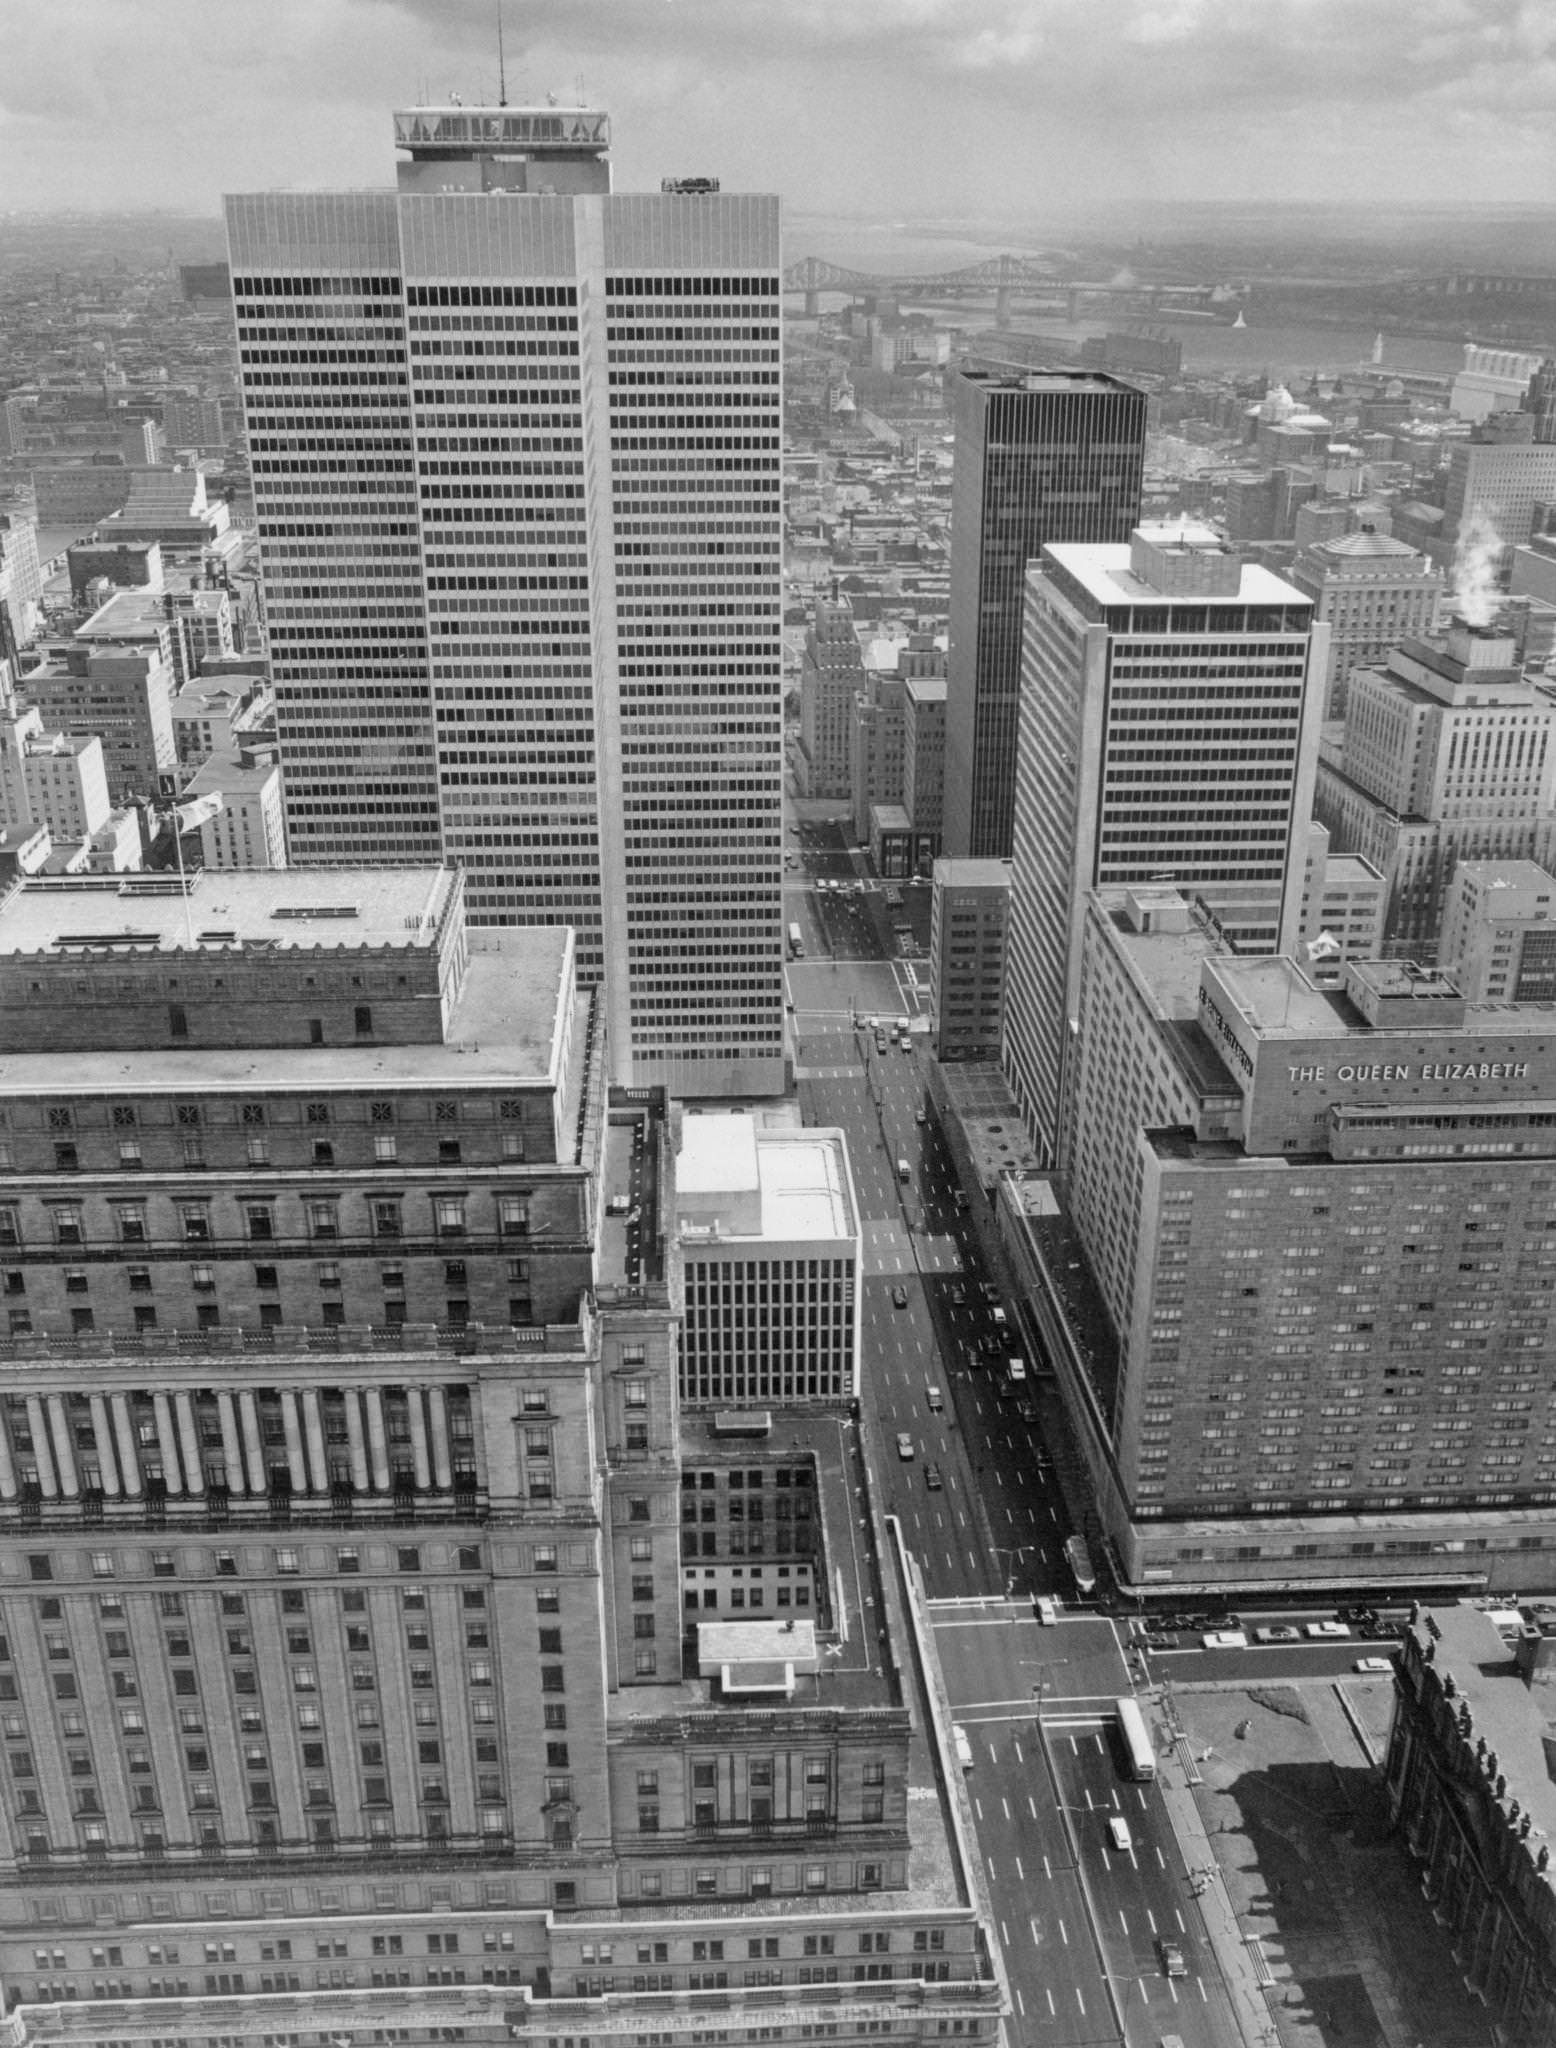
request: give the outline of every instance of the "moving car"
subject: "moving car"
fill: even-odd
[[[960,1306],[966,1305],[966,1288],[961,1282],[954,1282],[950,1289],[950,1299],[953,1305]]]
[[[926,1384],[926,1401],[931,1412],[938,1413],[943,1412],[944,1403],[943,1390],[938,1384],[930,1382]]]
[[[1052,1596],[1035,1596],[1034,1607],[1036,1617],[1041,1625],[1055,1625],[1058,1618],[1057,1604]]]
[[[892,1287],[892,1299],[894,1307],[898,1309],[905,1309],[909,1303],[906,1291],[901,1285]]]
[[[1164,1973],[1170,1978],[1186,1977],[1188,1973],[1187,1965],[1183,1950],[1178,1943],[1164,1938],[1157,1938],[1156,1950]]]
[[[916,1452],[914,1441],[910,1434],[906,1432],[898,1432],[895,1441],[897,1454],[900,1460],[907,1461],[914,1459]]]
[[[1115,1814],[1107,1817],[1106,1830],[1109,1843],[1116,1850],[1127,1853],[1132,1849],[1132,1836],[1127,1821],[1122,1817]]]
[[[921,1126],[927,1126],[929,1120],[927,1111],[921,1108],[915,1112],[915,1123]]]
[[[943,1478],[940,1466],[936,1463],[928,1462],[925,1468],[925,1479],[927,1490],[936,1491],[943,1490]]]

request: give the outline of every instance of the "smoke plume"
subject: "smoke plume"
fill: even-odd
[[[1460,532],[1453,564],[1453,608],[1470,626],[1488,626],[1494,618],[1500,594],[1495,574],[1505,542],[1486,509],[1477,504]]]

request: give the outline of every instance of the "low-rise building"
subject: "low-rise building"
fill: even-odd
[[[686,1114],[681,1121],[675,1172],[674,1252],[683,1271],[685,1308],[681,1384],[682,1403],[695,1407],[835,1405],[853,1400],[859,1385],[858,1301],[860,1232],[844,1133],[833,1128],[766,1128],[749,1114]]]
[[[1544,1002],[1556,997],[1556,878],[1532,860],[1461,862],[1448,889],[1438,965],[1472,1002]]]
[[[1548,1608],[1491,1611],[1460,1605],[1414,1609],[1397,1664],[1397,1702],[1385,1769],[1390,1816],[1412,1860],[1420,1866],[1422,1889],[1466,1982],[1484,2003],[1497,2039],[1514,2048],[1542,2048],[1556,2036],[1556,1879],[1550,1842],[1556,1834],[1556,1621]]]

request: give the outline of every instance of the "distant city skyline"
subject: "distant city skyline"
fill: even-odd
[[[1375,205],[1519,201],[1556,190],[1556,15],[1528,0],[1291,0],[1279,9],[1237,0],[943,0],[860,0],[845,10],[788,0],[761,7],[691,0],[513,0],[505,22],[509,100],[587,97],[613,110],[622,188],[641,188],[664,174],[717,174],[729,189],[780,189],[796,208],[980,215],[1225,199]],[[192,0],[58,0],[49,8],[11,9],[0,90],[0,189],[13,209],[186,206],[214,211],[222,190],[382,184],[384,105],[497,96],[496,0],[278,0],[266,10],[213,10]]]

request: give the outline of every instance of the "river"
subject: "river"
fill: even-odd
[[[1263,328],[1255,313],[1254,322],[1241,330],[1211,322],[1156,321],[1182,340],[1184,370],[1250,376],[1267,371],[1278,381],[1304,383],[1313,375],[1349,369],[1371,360],[1377,329],[1281,322]],[[841,222],[801,216],[787,224],[785,258],[791,264],[811,254],[846,267],[899,275],[911,268],[926,276],[987,260],[1011,249],[1011,242],[919,233],[906,223]],[[1384,334],[1383,367],[1425,373],[1451,374],[1463,366],[1463,344],[1442,338]],[[1074,324],[1040,315],[1019,316],[1022,328],[1074,342],[1129,323],[1130,316],[1098,308],[1093,317]],[[973,302],[954,308],[948,316],[972,326],[986,325],[993,314]],[[935,309],[941,318],[948,317],[944,303]]]

